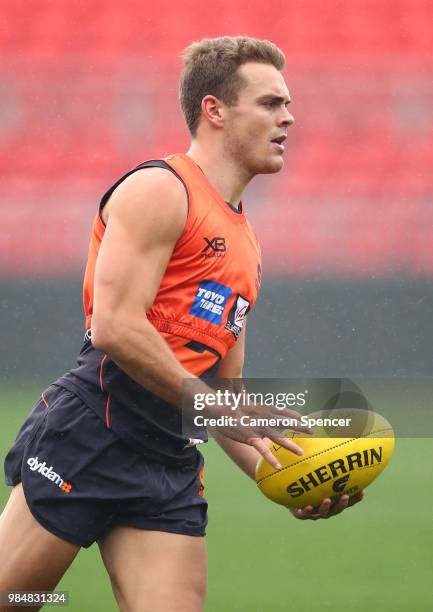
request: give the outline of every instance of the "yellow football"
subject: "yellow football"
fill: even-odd
[[[304,455],[300,456],[270,441],[269,447],[283,468],[278,471],[262,458],[258,462],[256,469],[256,481],[263,494],[278,504],[292,508],[301,508],[308,505],[318,506],[324,498],[330,497],[333,502],[344,494],[353,496],[374,481],[388,464],[394,449],[394,432],[389,422],[382,416],[374,412],[357,409],[333,409],[332,414],[318,413],[308,416],[319,424],[314,426],[312,435],[287,430],[284,435],[294,440],[304,451]],[[335,424],[340,418],[348,423],[344,429]],[[337,427],[339,436],[344,432],[345,437],[336,437]]]

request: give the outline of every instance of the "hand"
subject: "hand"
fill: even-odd
[[[325,498],[319,506],[315,508],[310,505],[300,509],[289,509],[295,518],[302,520],[310,520],[327,519],[339,514],[348,507],[351,507],[360,502],[364,496],[364,491],[361,491],[349,499],[349,495],[342,495],[341,498],[335,503],[333,505],[330,498]]]
[[[297,412],[287,409],[283,411],[273,406],[256,405],[252,406],[240,404],[234,414],[229,407],[207,409],[206,416],[223,416],[234,419],[232,422],[226,421],[222,423],[208,425],[210,429],[215,429],[224,436],[238,442],[254,447],[267,462],[276,469],[281,469],[281,465],[271,451],[264,439],[272,440],[276,444],[300,456],[304,453],[303,449],[274,426],[266,425],[266,421],[272,423],[272,418],[286,419],[291,418],[291,429],[308,435],[313,433],[311,429],[301,424],[301,415]]]

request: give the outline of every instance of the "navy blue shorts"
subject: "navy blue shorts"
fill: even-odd
[[[79,398],[69,391],[53,385],[45,392],[25,422],[5,460],[6,483],[13,486],[22,481],[25,496],[30,510],[38,522],[53,534],[76,545],[88,547],[115,526],[121,525],[193,536],[204,536],[207,522],[207,503],[202,494],[203,456],[197,451],[195,463],[177,467],[152,461],[126,446]]]

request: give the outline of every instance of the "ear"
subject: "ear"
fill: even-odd
[[[219,99],[214,96],[210,95],[206,95],[202,100],[201,106],[202,112],[203,117],[216,128],[220,128],[223,127],[223,115],[222,111],[223,103]]]

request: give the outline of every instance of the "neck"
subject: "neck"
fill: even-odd
[[[208,180],[225,201],[237,206],[247,185],[253,177],[238,165],[237,161],[232,158],[224,151],[217,147],[205,146],[196,140],[193,140],[187,154],[202,170]]]

